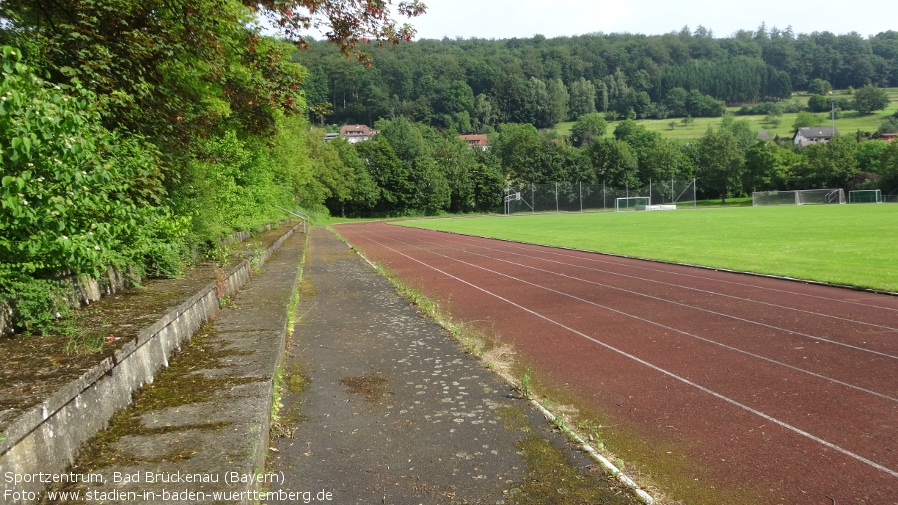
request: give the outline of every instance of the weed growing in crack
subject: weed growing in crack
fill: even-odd
[[[519,388],[521,396],[525,399],[531,399],[533,394],[531,372],[528,370],[524,372],[524,373],[521,379]]]

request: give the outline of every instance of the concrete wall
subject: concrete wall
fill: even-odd
[[[147,383],[151,383],[156,372],[167,365],[169,356],[207,320],[213,318],[219,310],[219,301],[216,292],[216,283],[212,282],[151,325],[140,330],[138,338],[128,343],[116,353],[61,388],[42,403],[28,410],[9,423],[3,433],[7,438],[0,442],[0,494],[6,488],[33,494],[42,491],[45,486],[39,482],[25,483],[14,486],[4,481],[7,474],[24,475],[43,473],[56,474],[63,473],[74,461],[80,447],[108,424],[109,420],[116,411],[130,404],[133,392]],[[249,261],[245,260],[231,271],[225,280],[222,297],[236,294],[248,281],[251,274]],[[262,254],[262,262],[266,261],[299,226],[289,230]],[[3,503],[32,503],[34,500],[20,499],[11,501],[7,499]]]

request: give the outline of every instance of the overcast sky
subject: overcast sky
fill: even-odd
[[[635,33],[655,35],[678,31],[685,25],[693,32],[700,25],[712,30],[715,37],[728,37],[738,30],[755,30],[764,22],[768,28],[786,29],[790,25],[794,33],[811,33],[815,31],[828,31],[838,34],[857,32],[865,37],[887,30],[898,30],[897,18],[884,12],[892,2],[857,4],[827,0],[794,3],[769,0],[734,2],[703,0],[614,0],[422,0],[427,6],[427,14],[409,21],[417,30],[417,39],[468,38],[504,39],[511,38],[528,38],[540,33],[548,38],[593,33]]]

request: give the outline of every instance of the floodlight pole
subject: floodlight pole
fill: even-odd
[[[833,137],[835,135],[834,116],[834,106],[835,100],[836,99],[832,98],[830,99],[831,105],[831,113],[832,129],[832,133]]]

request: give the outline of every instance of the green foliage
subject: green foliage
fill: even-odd
[[[860,143],[855,150],[854,156],[857,161],[858,170],[862,172],[870,172],[880,174],[883,170],[882,162],[884,153],[889,148],[889,143],[881,140],[873,140]]]
[[[296,58],[332,85],[326,96],[335,103],[326,121],[337,123],[371,123],[398,115],[436,127],[456,128],[452,110],[458,109],[458,95],[445,90],[469,87],[478,105],[489,105],[489,110],[469,112],[472,128],[482,131],[502,123],[529,123],[541,128],[552,121],[546,110],[563,110],[555,99],[564,95],[558,81],[566,88],[568,120],[593,112],[613,112],[616,117],[654,118],[719,117],[725,104],[753,106],[762,102],[805,108],[806,101],[790,99],[793,91],[807,89],[826,98],[832,88],[860,87],[871,81],[882,86],[898,86],[898,53],[894,49],[894,33],[888,31],[864,39],[854,34],[837,35],[827,32],[800,34],[778,32],[772,35],[763,30],[726,38],[699,36],[691,33],[655,35],[606,34],[507,40],[423,40],[407,45],[371,48],[372,67],[365,72],[349,71],[338,50],[322,43],[310,43],[310,51],[298,54]],[[373,96],[382,97],[390,106],[377,106]]]
[[[793,123],[792,128],[797,129],[803,127],[815,126],[823,124],[824,120],[823,116],[810,112],[804,111],[806,112],[800,112]]]
[[[42,279],[35,279],[18,271],[10,269],[8,265],[0,265],[0,300],[6,301],[13,309],[12,320],[20,323],[25,335],[38,334],[46,334],[52,328],[57,319],[68,315],[69,309],[65,301],[61,285],[57,281]]]
[[[832,90],[832,85],[828,81],[818,78],[814,78],[811,82],[808,87],[808,92],[815,95],[828,95]]]
[[[788,149],[783,149],[770,142],[758,141],[746,151],[745,172],[743,176],[743,191],[747,194],[756,191],[780,190],[793,187],[796,169],[803,160],[802,156]]]
[[[744,169],[744,156],[737,137],[729,130],[722,128],[715,132],[709,128],[698,144],[695,154],[696,176],[702,180],[703,186],[709,187],[712,193],[721,199],[722,204],[730,196],[736,196],[736,192],[741,191],[741,180]]]
[[[855,154],[857,143],[853,136],[837,135],[827,142],[810,145],[803,148],[805,159],[798,170],[799,184],[803,189],[818,188],[843,188],[846,183],[857,171],[858,164]]]
[[[637,187],[639,183],[637,172],[638,166],[638,158],[636,152],[627,142],[615,139],[604,138],[590,143],[587,149],[587,154],[595,170],[598,181],[602,181],[607,185],[614,188]]]
[[[571,129],[571,142],[575,147],[579,147],[604,136],[607,130],[608,126],[602,114],[596,113],[588,113],[578,117],[576,122]]]
[[[127,260],[128,251],[143,239],[144,228],[153,222],[164,194],[155,148],[138,136],[127,136],[109,131],[102,126],[95,95],[76,85],[66,90],[46,84],[21,62],[18,50],[6,47],[3,56],[4,74],[0,83],[0,147],[3,171],[0,193],[0,255],[4,264],[13,265],[25,272],[71,271],[76,274],[96,274],[110,264],[121,264]]]
[[[885,90],[872,85],[868,85],[856,90],[854,94],[853,108],[861,114],[869,114],[877,110],[882,110],[889,106],[889,98]]]
[[[808,109],[812,112],[817,113],[826,112],[830,112],[833,107],[833,105],[828,97],[817,94],[812,95],[808,101]]]

